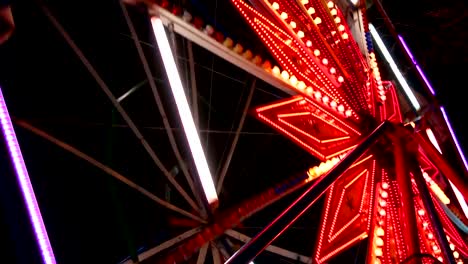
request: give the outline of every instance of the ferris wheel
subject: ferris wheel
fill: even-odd
[[[239,31],[232,34],[195,4],[162,1],[120,2],[114,6],[129,33],[117,36],[127,41],[123,46],[134,49],[132,55],[117,53],[113,43],[86,42],[84,50],[56,13],[41,1],[38,5],[52,27],[76,57],[75,61],[95,82],[95,90],[75,92],[54,90],[32,92],[38,99],[61,95],[71,101],[52,102],[34,114],[18,112],[14,125],[53,146],[40,160],[51,162],[48,152],[59,151],[63,157],[64,167],[90,165],[96,174],[110,181],[99,186],[109,186],[116,213],[120,218],[118,230],[125,234],[126,254],[120,255],[119,263],[271,263],[330,263],[357,246],[363,247],[360,260],[369,263],[462,263],[468,256],[466,237],[468,220],[462,211],[468,191],[466,184],[466,168],[456,169],[437,143],[434,126],[446,113],[431,101],[435,95],[429,86],[429,100],[413,94],[374,25],[368,21],[365,3],[322,1],[254,1],[231,0],[224,21],[235,20],[229,29]],[[57,246],[50,242],[28,174],[7,110],[8,99],[2,97],[2,125],[26,202],[44,263],[56,263]],[[112,64],[121,55],[141,66],[138,70]],[[109,61],[96,67],[96,59],[85,51],[97,56],[108,56]],[[300,223],[304,233],[287,233],[296,223]],[[399,41],[408,57],[413,57],[401,36]],[[259,227],[248,229],[247,223],[261,223]],[[341,10],[351,8],[351,18]],[[90,51],[97,46],[104,55]],[[71,175],[91,172],[79,169]],[[156,209],[148,205],[148,201],[156,203]],[[102,23],[109,27],[115,21]],[[445,130],[452,130],[447,122]]]

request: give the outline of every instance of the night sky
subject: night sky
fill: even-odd
[[[12,117],[26,121],[75,147],[121,173],[156,194],[187,210],[189,206],[173,189],[169,188],[165,179],[89,73],[34,1],[25,0],[14,3],[13,12],[17,28],[11,39],[0,47],[0,84]],[[94,167],[21,127],[15,128],[58,263],[117,263],[127,257],[132,249],[147,249],[185,231],[187,227],[169,227],[170,217],[178,217]],[[110,0],[68,2],[53,0],[45,2],[117,97],[141,82],[143,86],[122,103],[169,171],[177,168],[177,161],[172,152],[136,50],[118,3]],[[468,63],[467,48],[467,1],[412,1],[410,6],[403,0],[386,0],[383,4],[397,29],[404,37],[436,91],[439,102],[445,106],[462,146],[468,146],[467,110],[463,91],[466,87],[464,66]],[[225,181],[225,187],[220,196],[221,208],[228,208],[285,178],[302,172],[311,165],[316,165],[318,160],[248,115]],[[213,172],[219,172],[225,158],[247,97],[252,76],[194,45],[197,82],[199,93],[201,138]],[[3,172],[0,176],[0,234],[4,247],[0,249],[1,263],[37,264],[41,263],[3,141],[1,142],[0,163]],[[265,50],[247,28],[239,15],[235,13],[227,0],[183,1],[195,8],[203,16],[235,39],[249,43],[254,51],[265,54]],[[167,81],[159,66],[159,59],[149,29],[148,19],[142,10],[130,8],[130,12],[147,57],[162,97],[166,98],[165,107],[183,156],[189,158],[172,102],[166,93]],[[317,227],[307,223],[316,223],[320,213],[318,204],[278,240],[279,245],[291,246],[302,254],[310,256]],[[252,236],[273,218],[294,196],[242,224],[241,231]],[[268,103],[287,96],[280,91],[258,80],[251,106]],[[361,247],[354,247],[343,258],[353,258],[357,263],[364,253]],[[178,47],[179,63],[186,66],[187,53]],[[264,253],[256,263],[273,263],[271,254]],[[175,178],[188,190],[181,173]],[[377,18],[373,23],[383,27],[383,21]],[[183,46],[187,43],[178,37],[178,42]],[[279,263],[289,263],[277,258]]]

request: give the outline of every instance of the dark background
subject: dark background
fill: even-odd
[[[17,28],[11,39],[0,47],[0,83],[12,117],[25,120],[88,154],[162,197],[167,193],[166,181],[125,124],[94,80],[34,1],[25,0],[13,3],[13,12]],[[150,248],[188,229],[169,225],[169,217],[177,217],[94,167],[20,127],[15,128],[58,263],[116,263],[129,255],[129,248]],[[467,57],[467,14],[466,1],[419,1],[387,0],[382,2],[397,29],[404,37],[436,91],[439,102],[445,106],[462,146],[467,146],[466,106],[464,93]],[[63,25],[117,97],[146,78],[120,7],[117,1],[51,1],[43,1]],[[221,208],[228,208],[289,176],[302,172],[318,161],[248,115],[220,197]],[[252,76],[195,45],[196,74],[199,93],[201,138],[206,150],[212,172],[218,171],[224,160],[245,103]],[[3,144],[1,150],[0,203],[1,237],[4,243],[0,251],[0,263],[40,263],[29,224]],[[169,170],[178,165],[171,150],[149,87],[147,83],[122,103]],[[208,1],[181,1],[201,16],[240,43],[246,43],[255,52],[265,55],[265,50],[227,0]],[[309,256],[314,244],[317,220],[321,216],[318,203],[278,240],[276,244]],[[149,60],[158,86],[163,92],[167,82],[159,67],[159,59],[144,11],[130,7],[132,18]],[[253,236],[295,197],[293,196],[244,222],[238,230]],[[287,96],[265,83],[258,81],[251,106],[267,103]],[[185,158],[189,156],[174,111],[174,107],[167,94],[161,93],[165,100],[165,106]],[[366,252],[358,245],[342,257],[359,263]],[[264,252],[255,263],[290,263]],[[186,66],[186,54],[182,47],[187,43],[178,37],[180,65]],[[189,210],[184,201],[172,189],[170,199],[176,205]],[[383,21],[370,7],[375,16],[372,23],[385,32]],[[388,33],[385,37],[391,49],[398,49]],[[177,180],[183,184],[183,175],[177,175]],[[422,89],[413,82],[415,89]]]

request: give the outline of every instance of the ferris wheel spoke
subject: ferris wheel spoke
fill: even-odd
[[[179,150],[165,110],[159,93],[157,88],[156,83],[152,76],[151,70],[149,66],[148,61],[143,51],[142,46],[140,42],[134,26],[127,9],[125,5],[122,1],[119,1],[120,5],[133,40],[134,44],[136,48],[142,65],[150,86],[157,106],[160,114],[162,118],[166,133],[168,137],[170,144],[178,162],[187,182],[190,187],[192,192],[196,199],[200,208],[202,209],[197,210],[206,218],[207,214],[206,209],[199,194],[200,193],[195,186],[192,177],[189,172],[186,163],[185,163]]]
[[[243,127],[245,119],[250,108],[251,102],[255,89],[256,83],[256,79],[254,79],[251,85],[250,91],[244,107],[242,115],[233,140],[227,157],[221,172],[218,178],[217,189],[217,193],[219,194],[221,192],[224,180],[237,144],[240,134],[241,131]]]
[[[179,213],[185,216],[200,222],[203,223],[206,221],[199,217],[192,214],[172,204],[167,202],[153,194],[147,190],[109,167],[105,165],[88,155],[66,143],[54,137],[42,130],[33,126],[25,121],[15,121],[15,124],[45,139],[54,144],[86,161],[110,175],[133,189],[137,190],[137,191],[164,207],[168,209]]]
[[[140,262],[145,260],[153,256],[162,251],[171,247],[180,242],[185,240],[190,237],[191,237],[201,231],[203,229],[200,227],[196,227],[177,236],[164,242],[161,244],[146,251],[138,255],[138,259]],[[131,260],[127,260],[121,264],[131,264],[135,263]]]
[[[99,86],[111,101],[123,118],[155,163],[158,168],[162,171],[164,175],[195,211],[200,211],[197,205],[193,200],[179,184],[174,178],[161,161],[135,124],[113,94],[107,85],[86,57],[60,23],[42,2],[40,6],[46,16],[79,58],[90,73],[95,79]],[[150,76],[149,80],[151,81],[152,77]]]
[[[269,245],[265,250],[276,254],[290,259],[299,261],[302,263],[311,263],[311,258],[285,249],[277,246],[271,245]],[[225,231],[225,234],[233,238],[242,242],[246,243],[252,239],[248,236],[232,229],[230,229]]]
[[[204,264],[206,257],[207,252],[209,244],[208,242],[204,244],[201,248],[199,252],[199,254],[197,260],[197,264]]]

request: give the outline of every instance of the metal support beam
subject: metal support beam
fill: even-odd
[[[172,14],[168,11],[152,3],[148,3],[147,2],[150,14],[154,15],[159,17],[165,25],[172,24],[174,28],[174,31],[196,44],[240,68],[275,87],[291,95],[297,94],[294,88],[287,83],[271,74],[260,67],[245,59],[212,38],[205,36],[207,35],[182,19]]]
[[[204,244],[201,248],[199,252],[198,258],[197,259],[197,263],[195,264],[204,264],[206,257],[207,252],[209,244],[211,244],[208,242]]]
[[[408,163],[408,155],[407,150],[405,147],[406,143],[407,143],[403,137],[403,133],[396,132],[391,136],[394,148],[393,150],[395,165],[395,169],[396,179],[398,184],[399,194],[401,197],[402,214],[400,220],[403,223],[405,232],[402,234],[405,239],[405,242],[403,246],[407,248],[408,252],[407,257],[415,256],[421,253],[420,249],[416,213],[415,214],[414,196]],[[416,263],[422,263],[421,260],[416,260]]]
[[[192,43],[190,40],[187,40],[187,44],[188,58],[190,73],[190,82],[192,98],[192,109],[194,121],[196,126],[199,128],[199,118],[198,97],[198,93],[196,80],[195,65]]]
[[[305,192],[264,229],[231,257],[225,264],[243,264],[248,263],[259,254],[279,236],[324,194],[337,179],[357,160],[391,127],[390,121],[384,121],[368,136],[340,162],[330,171],[316,180],[314,184],[308,188]]]
[[[161,199],[147,190],[140,186],[135,183],[124,176],[105,165],[90,156],[86,154],[66,143],[35,127],[28,123],[24,121],[15,121],[15,124],[23,128],[28,130],[69,152],[86,161],[110,175],[135,190],[164,207],[171,210],[179,213],[185,216],[205,224],[206,221],[200,218]]]
[[[242,115],[233,140],[229,151],[226,160],[218,178],[217,189],[217,191],[218,195],[221,191],[225,177],[231,161],[233,155],[240,135],[240,133],[243,127],[245,119],[247,115],[255,89],[256,83],[256,79],[254,79],[251,85],[249,93],[243,110]]]
[[[276,246],[270,245],[264,249],[268,251],[279,255],[290,259],[295,261],[299,261],[307,264],[312,263],[312,259],[309,257],[290,251]],[[229,236],[245,243],[250,242],[251,238],[241,233],[231,229],[225,231],[225,234]]]
[[[468,200],[468,180],[464,177],[459,175],[451,166],[446,160],[431,143],[427,141],[421,131],[415,134],[415,138],[420,146],[431,161],[435,164],[437,164],[437,168],[441,171],[443,175],[449,179],[460,191],[465,199]]]
[[[213,262],[213,264],[221,264],[221,256],[219,250],[216,246],[215,243],[211,242],[210,244],[211,246],[211,250]]]
[[[138,255],[138,258],[140,262],[141,262],[170,247],[192,236],[201,231],[202,227],[197,227],[186,232],[171,239],[170,239],[163,243],[144,252]],[[133,260],[127,260],[127,261],[122,264],[133,264]]]
[[[414,179],[418,188],[420,196],[427,211],[428,216],[432,225],[434,228],[435,234],[445,260],[452,264],[456,263],[452,250],[451,250],[441,221],[439,217],[427,186],[426,181],[423,176],[417,160],[417,156],[413,155],[410,161],[411,170],[413,174]]]
[[[146,140],[130,117],[117,100],[107,85],[95,69],[64,28],[45,5],[39,1],[40,7],[48,19],[61,35],[89,72],[95,79],[97,83],[113,104],[132,131],[155,163],[158,168],[162,171],[164,175],[188,203],[191,207],[197,211],[199,210],[196,204],[188,195],[185,191],[170,174],[170,173],[164,165]],[[152,80],[152,76],[148,76],[148,80]]]

